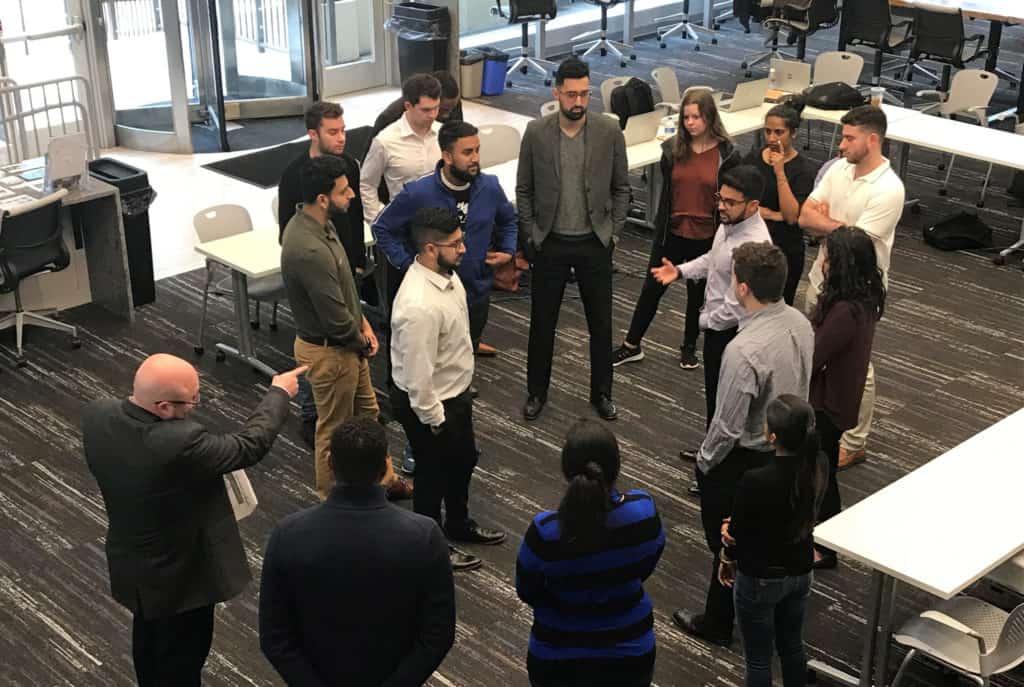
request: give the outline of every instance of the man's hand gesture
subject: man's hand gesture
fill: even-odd
[[[294,398],[298,390],[298,377],[303,374],[308,370],[308,366],[300,366],[290,371],[279,374],[273,377],[271,385],[282,389],[287,393],[290,398]]]
[[[676,266],[666,258],[662,258],[662,266],[651,268],[651,273],[655,280],[659,282],[662,286],[667,286],[673,282],[680,278],[680,273]]]

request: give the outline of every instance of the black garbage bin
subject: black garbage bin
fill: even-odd
[[[156,196],[156,191],[148,184],[148,176],[145,171],[110,158],[99,158],[89,163],[90,176],[115,186],[119,190],[127,256],[133,300],[136,307],[155,301],[155,285],[149,217],[149,208]]]
[[[451,23],[447,8],[419,2],[402,2],[394,5],[392,17],[387,21],[386,26],[390,31],[397,34],[400,78],[403,82],[410,76],[417,73],[427,73],[448,68],[448,52],[451,29]]]

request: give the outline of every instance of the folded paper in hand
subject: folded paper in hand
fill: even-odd
[[[250,482],[244,470],[240,469],[223,476],[236,521],[240,521],[251,514],[257,506],[257,498]]]

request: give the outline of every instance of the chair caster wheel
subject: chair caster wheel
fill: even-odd
[[[1000,265],[1001,266],[1006,264],[1006,257],[1001,255],[997,255],[992,258],[992,262],[996,265]],[[21,363],[18,364],[21,366]]]
[[[695,45],[694,47],[694,51],[696,52],[700,52],[700,45]]]
[[[19,368],[23,368],[27,366],[27,361],[25,358],[21,357],[16,360],[16,366]]]
[[[975,205],[978,208],[984,208],[984,206],[985,206],[983,201],[979,201],[981,202],[976,202]]]
[[[745,71],[745,78],[750,78],[752,77],[752,73],[751,71],[747,71],[746,73]]]
[[[274,332],[278,331],[278,325],[276,324],[270,324],[269,327],[270,331]]]
[[[550,79],[545,79],[544,84],[546,87],[550,87],[552,84],[552,80]]]
[[[204,354],[205,350],[206,349],[202,346],[198,345],[193,347],[194,352],[197,356],[201,356]]]
[[[512,82],[513,81],[510,80],[506,81],[506,86],[507,88],[511,88],[512,86]]]
[[[634,54],[632,54],[629,56],[631,61],[635,61],[637,60],[637,56]]]
[[[663,42],[661,43],[660,44],[660,48],[663,49],[667,48],[667,44]]]
[[[711,41],[712,46],[713,45],[717,45],[718,44],[718,40],[717,38],[713,38]]]
[[[946,169],[946,164],[944,163],[940,163],[937,167],[938,170],[943,171]]]
[[[72,339],[71,344],[71,348],[74,349],[80,349],[82,345],[82,343],[80,339],[76,337],[76,338]]]
[[[946,196],[948,192],[946,188],[940,188],[937,195],[945,197]]]
[[[628,64],[624,61],[620,62],[620,68],[625,68],[627,65]]]
[[[740,66],[742,70],[743,69],[746,70],[748,66],[748,63],[746,62],[742,62]]]
[[[218,362],[224,362],[226,359],[226,355],[223,351],[219,350],[218,350],[215,356],[215,360]]]

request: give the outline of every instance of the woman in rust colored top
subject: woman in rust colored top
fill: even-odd
[[[685,94],[681,103],[678,132],[662,144],[663,154],[660,164],[663,182],[655,220],[655,229],[649,265],[653,268],[661,265],[664,257],[678,264],[697,258],[710,250],[718,222],[715,196],[719,188],[719,175],[740,163],[740,156],[726,133],[710,90],[696,89]],[[644,357],[641,342],[657,311],[658,305],[666,287],[658,283],[648,271],[624,343],[613,353],[613,365],[639,361]],[[699,312],[704,302],[705,281],[686,282],[687,300],[680,366],[685,369],[693,369],[699,366],[696,354]]]
[[[827,236],[823,266],[824,285],[817,307],[810,319],[816,333],[809,401],[815,410],[817,428],[823,450],[828,457],[829,475],[827,487],[819,512],[819,521],[827,520],[840,512],[841,508],[837,477],[840,438],[845,430],[855,427],[866,378],[876,324],[883,314],[886,295],[872,240],[861,228],[841,227]],[[836,553],[823,548],[815,551],[814,568],[831,568],[836,566]]]

